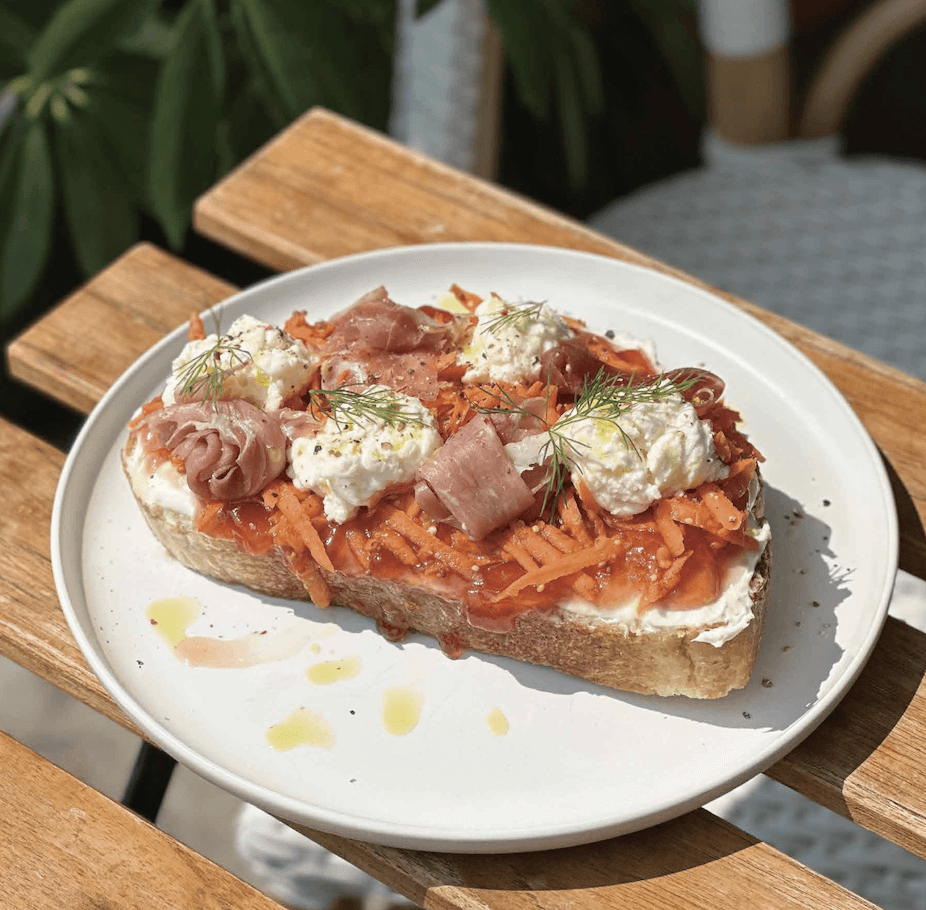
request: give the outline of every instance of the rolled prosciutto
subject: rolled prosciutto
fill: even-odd
[[[286,439],[277,418],[242,400],[224,400],[213,403],[206,401],[170,406],[152,413],[146,421],[155,444],[164,447],[183,461],[188,485],[194,494],[204,499],[233,501],[257,494],[282,472],[286,463]]]

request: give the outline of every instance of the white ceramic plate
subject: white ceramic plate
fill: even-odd
[[[68,621],[88,661],[118,703],[155,742],[208,780],[269,811],[321,830],[372,842],[438,851],[509,852],[588,842],[656,824],[707,802],[772,764],[819,724],[853,682],[873,647],[885,617],[897,560],[896,518],[889,484],[876,448],[843,398],[812,364],[777,335],[715,296],[653,271],[574,251],[514,245],[450,244],[401,248],[354,256],[284,275],[232,297],[220,307],[222,327],[246,312],[280,324],[296,308],[322,319],[382,282],[399,302],[415,306],[431,302],[454,282],[482,294],[494,290],[513,299],[543,299],[601,331],[612,328],[655,340],[664,367],[703,364],[727,380],[726,400],[743,412],[745,430],[767,458],[764,469],[775,554],[767,628],[753,679],[746,689],[714,703],[638,696],[595,687],[543,668],[470,654],[453,662],[422,636],[395,645],[378,636],[369,622],[346,610],[275,601],[205,579],[169,559],[148,531],[119,468],[125,424],[139,404],[158,392],[185,337],[180,328],[140,359],[99,403],[71,452],[56,497],[51,533],[55,578]],[[231,638],[263,631],[302,642],[291,657],[241,670],[186,666],[154,630],[145,614],[151,601],[179,596],[196,598],[204,611],[187,634]],[[332,744],[279,750],[268,745],[267,730],[304,707],[331,732]],[[417,727],[401,737],[386,731],[383,695],[391,687],[415,694],[421,706]],[[313,684],[305,674],[316,663],[350,658],[359,672],[326,685]],[[490,726],[501,714],[508,722],[507,734]]]

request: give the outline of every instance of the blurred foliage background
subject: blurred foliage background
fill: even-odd
[[[65,0],[1,0],[0,5],[0,263],[0,331],[8,334],[82,279],[95,273],[142,236],[181,251],[188,245],[192,201],[211,184],[312,105],[323,105],[383,131],[387,128],[395,41],[396,0]],[[679,155],[653,156],[653,130],[670,109],[669,123],[687,122],[693,137],[702,114],[699,56],[694,31],[693,0],[632,0],[594,3],[575,0],[489,0],[488,7],[503,42],[507,65],[507,125],[502,138],[501,181],[577,215],[619,192],[684,164]],[[424,15],[442,0],[418,0],[417,14]],[[685,143],[656,142],[665,149],[681,149]]]
[[[389,123],[397,0],[0,0],[0,342],[12,336],[139,239],[151,240],[238,284],[250,283],[267,273],[191,233],[190,222],[193,199],[251,152],[312,105],[323,105],[382,131]],[[696,35],[695,0],[486,0],[502,41],[506,61],[498,182],[579,218],[642,185],[698,165],[698,138],[706,116],[701,54]],[[926,157],[926,134],[920,129],[926,105],[918,74],[925,44],[921,32],[887,55],[860,93],[845,133],[847,149]],[[797,92],[832,36],[868,0],[791,0],[796,26]],[[0,410],[22,424],[38,405],[28,391],[5,378],[0,386]],[[419,16],[443,0],[416,0]]]

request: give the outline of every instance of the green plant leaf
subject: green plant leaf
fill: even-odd
[[[583,188],[588,174],[588,153],[587,120],[584,114],[578,81],[575,76],[572,62],[567,56],[563,55],[557,59],[556,98],[565,154],[567,178],[572,189],[577,191]]]
[[[284,101],[278,97],[273,81],[256,46],[243,3],[233,3],[231,9],[231,19],[238,46],[249,72],[248,88],[260,98],[265,113],[277,131],[283,129],[292,119]]]
[[[30,26],[37,34],[50,19],[61,4],[60,0],[3,0],[3,6],[23,22]]]
[[[569,55],[573,63],[573,68],[581,90],[585,109],[590,115],[600,115],[605,108],[604,81],[595,44],[588,32],[584,28],[570,27],[567,32],[570,42]]]
[[[544,16],[542,6],[538,3],[523,4],[514,0],[489,0],[488,7],[492,19],[499,32],[507,61],[510,67],[521,103],[538,119],[547,120],[550,109],[550,96],[552,87],[549,24]]]
[[[54,192],[53,175],[46,123],[36,120],[27,126],[8,180],[11,184],[9,220],[0,251],[0,318],[5,319],[12,315],[37,284],[48,255],[54,210]]]
[[[3,72],[22,72],[27,67],[27,52],[35,40],[38,32],[27,22],[5,6],[0,6],[0,60],[3,66]]]
[[[54,117],[54,144],[61,183],[66,221],[78,264],[86,276],[94,275],[138,239],[139,221],[133,198],[122,180],[120,163],[107,138],[95,120],[82,111],[73,111],[66,104],[64,110]]]
[[[217,162],[216,134],[220,118],[221,96],[214,79],[219,68],[209,59],[215,49],[209,35],[208,21],[211,5],[203,0],[191,0],[183,9],[176,23],[172,47],[164,62],[158,79],[150,140],[149,171],[151,204],[171,246],[177,250],[182,246],[191,217],[192,203],[208,187],[216,176]]]
[[[269,116],[261,88],[252,79],[236,95],[228,109],[225,124],[225,138],[228,148],[226,153],[230,162],[241,161],[253,152],[277,131],[277,127]]]
[[[443,0],[417,0],[416,4],[415,15],[417,17],[423,16],[438,5]]]
[[[147,205],[147,153],[149,129],[148,113],[144,106],[121,98],[107,88],[96,86],[88,90],[88,102],[84,110],[87,117],[92,119],[94,131],[98,133],[100,142],[108,145],[132,195],[140,204]]]
[[[703,51],[697,35],[696,21],[697,9],[696,0],[664,0],[654,5],[651,0],[626,0],[637,16],[646,27],[653,39],[678,88],[686,107],[694,116],[703,117],[705,103]]]
[[[138,30],[119,40],[118,45],[121,50],[158,60],[166,56],[169,51],[173,34],[170,24],[159,17],[155,11],[142,23]]]
[[[155,0],[67,0],[58,9],[31,48],[28,55],[30,75],[36,85],[71,68],[90,64],[112,52],[117,41],[130,35],[141,27],[153,8]]]
[[[338,0],[317,0],[313,3],[304,3],[300,0],[236,0],[244,10],[257,53],[260,57],[269,82],[284,104],[291,120],[315,104],[323,104],[365,123],[384,125],[388,112],[391,62],[383,53],[378,37],[372,29],[360,27]]]

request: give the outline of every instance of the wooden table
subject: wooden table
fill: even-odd
[[[360,251],[421,242],[468,240],[526,241],[591,251],[675,272],[558,214],[429,160],[325,110],[312,110],[202,197],[194,210],[197,231],[274,269],[289,269]],[[551,908],[610,906],[625,908],[862,907],[868,903],[702,809],[653,829],[587,846],[533,854],[490,856],[443,855],[374,846],[308,830],[307,835],[427,908]],[[275,904],[13,741],[0,734],[0,896],[4,907],[263,907]],[[867,669],[840,705],[816,732],[768,771],[774,779],[926,858],[926,636],[890,618]],[[82,412],[88,412],[117,377],[147,348],[195,312],[233,293],[235,287],[149,244],[134,247],[13,342],[8,351],[11,373]],[[21,430],[4,424],[0,433],[0,562],[0,651],[122,725],[134,729],[88,668],[67,629],[53,586],[49,556],[49,516],[64,454]],[[821,367],[850,401],[879,446],[891,470],[901,523],[901,566],[926,578],[926,384],[750,304],[729,298],[781,333]]]

